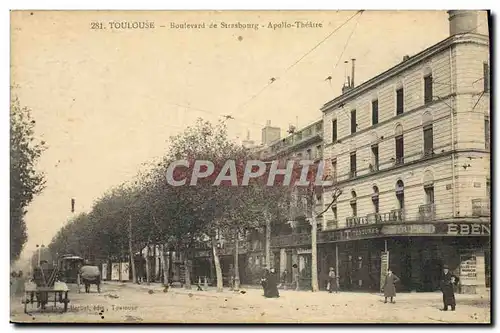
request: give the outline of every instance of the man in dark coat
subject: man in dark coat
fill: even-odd
[[[400,281],[399,277],[398,277],[391,272],[393,271],[389,269],[385,278],[384,286],[383,289],[385,299],[383,303],[387,303],[387,298],[391,297],[390,298],[391,303],[395,303],[393,299],[396,295],[396,289],[395,284]]]
[[[440,283],[440,285],[443,295],[443,302],[444,306],[442,310],[447,311],[449,306],[451,306],[451,311],[455,311],[456,305],[454,291],[454,286],[458,284],[459,279],[449,271],[449,266],[443,266],[443,271],[444,275]]]

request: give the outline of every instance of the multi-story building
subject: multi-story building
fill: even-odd
[[[345,288],[378,289],[381,277],[388,265],[401,278],[403,287],[409,290],[437,290],[443,265],[447,264],[460,277],[463,291],[485,287],[489,276],[490,236],[490,138],[489,41],[488,36],[475,33],[478,12],[472,11],[449,11],[450,37],[411,57],[405,57],[401,63],[356,87],[345,90],[343,94],[323,105],[325,160],[331,167],[331,175],[343,192],[336,205],[325,215],[325,219],[333,221],[317,238],[325,264],[339,267],[341,285]]]
[[[291,193],[296,200],[294,206],[294,211],[290,212],[293,216],[288,217],[287,221],[274,221],[271,230],[272,239],[271,240],[272,265],[280,274],[286,269],[288,273],[287,277],[290,284],[298,275],[299,279],[299,284],[305,287],[310,287],[311,283],[310,277],[311,271],[311,243],[294,242],[295,237],[304,237],[304,235],[310,235],[311,227],[309,223],[305,221],[307,206],[299,196],[295,193]],[[267,148],[262,151],[261,158],[265,160],[289,160],[293,159],[302,160],[309,160],[318,163],[323,157],[323,121],[322,119],[302,128],[294,130],[290,135],[271,144]],[[319,212],[323,209],[323,199],[319,197],[316,204],[315,210]],[[317,219],[319,229],[325,228],[324,221],[321,217]]]

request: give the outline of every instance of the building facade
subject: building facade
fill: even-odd
[[[337,257],[342,287],[349,289],[379,289],[382,271],[389,267],[401,278],[403,289],[429,291],[438,289],[442,267],[445,263],[461,278],[463,291],[472,292],[486,286],[489,275],[490,245],[490,141],[489,42],[488,37],[469,32],[476,24],[476,12],[450,11],[450,37],[413,56],[361,85],[348,90],[323,106],[325,159],[331,167],[330,175],[343,192],[336,205],[324,217],[329,223],[319,240],[325,264],[331,266]]]

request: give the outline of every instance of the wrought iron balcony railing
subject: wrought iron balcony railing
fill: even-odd
[[[420,205],[419,208],[419,219],[422,221],[430,221],[435,220],[436,214],[435,208],[435,204],[427,204],[423,205]]]

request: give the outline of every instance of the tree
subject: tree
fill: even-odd
[[[35,166],[45,148],[44,141],[38,142],[34,136],[35,120],[32,118],[30,109],[21,106],[18,97],[14,96],[11,101],[10,108],[10,245],[10,261],[12,262],[18,259],[23,248],[27,240],[26,225],[24,218],[28,207],[36,195],[41,193],[44,188],[45,182],[43,174],[36,171]]]

